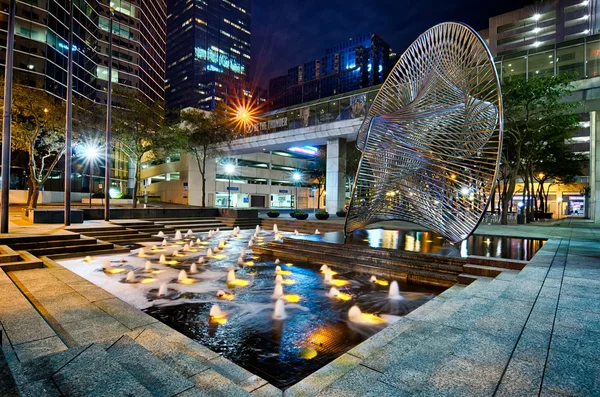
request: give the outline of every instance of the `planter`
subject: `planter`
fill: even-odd
[[[318,220],[327,220],[329,217],[329,213],[325,211],[321,211],[316,213],[315,216]]]
[[[277,211],[268,211],[267,214],[267,216],[271,218],[275,218],[279,217],[280,213]]]
[[[110,199],[110,204],[113,205],[132,205],[133,203],[133,199]],[[104,199],[102,198],[92,198],[92,204],[99,205],[103,205],[104,203]],[[82,203],[85,204],[89,204],[90,201],[88,196],[87,198],[82,198]]]
[[[346,214],[348,214],[344,211],[340,210],[336,212],[336,215],[339,217],[346,217]]]
[[[290,214],[291,217],[294,218],[295,218],[295,215],[296,211],[291,211]]]
[[[308,213],[302,212],[295,212],[294,214],[294,218],[298,220],[306,220],[308,217],[309,216]]]

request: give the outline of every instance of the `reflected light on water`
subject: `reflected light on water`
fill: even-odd
[[[157,281],[156,279],[152,278],[144,278],[143,280],[142,278],[139,282],[144,284],[153,282]]]

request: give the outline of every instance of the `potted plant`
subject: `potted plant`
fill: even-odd
[[[346,217],[346,213],[347,214],[345,210],[338,210],[336,213],[337,216],[340,217]]]
[[[297,212],[293,210],[291,211],[290,212],[290,216],[293,218],[295,218],[295,213]]]
[[[309,216],[308,213],[300,211],[296,211],[294,214],[294,218],[298,220],[306,220],[308,217]]]
[[[275,210],[269,210],[267,213],[268,217],[273,218],[275,218],[279,217],[280,213],[279,211]]]
[[[329,217],[329,213],[326,211],[319,211],[318,213],[317,211],[315,215],[318,220],[327,220]]]

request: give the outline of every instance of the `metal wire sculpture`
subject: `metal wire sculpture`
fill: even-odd
[[[458,23],[441,23],[423,33],[404,53],[380,89],[358,133],[357,146],[362,152],[345,225],[346,235],[373,222],[388,220],[403,220],[422,225],[440,234],[453,244],[468,237],[478,225],[492,196],[500,159],[503,125],[503,110],[499,81],[492,57],[485,43],[476,32],[466,25]]]

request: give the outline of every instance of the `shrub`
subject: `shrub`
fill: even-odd
[[[329,217],[329,213],[326,211],[320,211],[315,214],[315,215],[318,220],[327,220]]]
[[[272,218],[276,218],[279,217],[280,213],[279,211],[275,210],[271,210],[267,212],[268,217]]]
[[[347,211],[342,210],[338,210],[336,213],[337,216],[340,217],[345,217],[347,213],[345,212]]]
[[[132,199],[132,196],[128,194],[122,193],[119,194],[115,196],[116,199]]]
[[[296,211],[290,211],[290,216],[293,218],[295,218],[295,215]]]
[[[306,220],[308,217],[309,215],[307,214],[309,213],[298,211],[294,213],[294,218],[298,220]]]
[[[104,192],[97,192],[92,194],[92,198],[98,198],[102,199],[106,197],[105,196]]]

